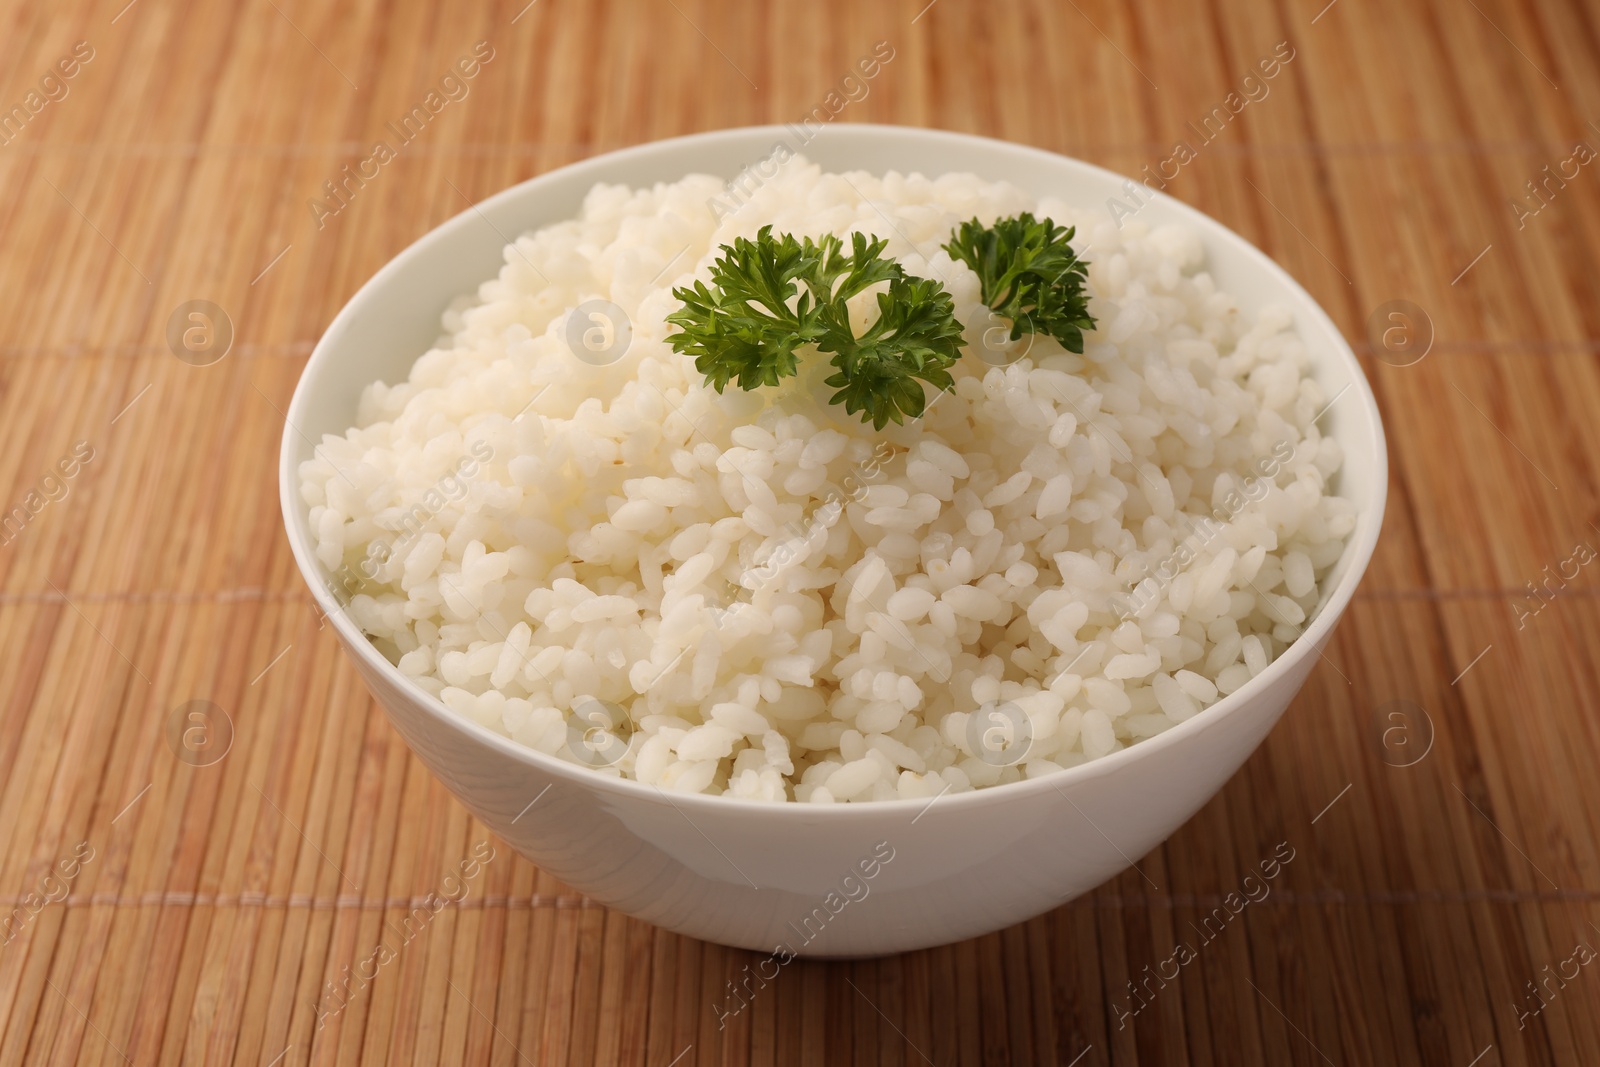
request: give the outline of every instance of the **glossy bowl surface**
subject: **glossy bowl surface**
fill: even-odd
[[[721,797],[668,794],[646,784],[610,778],[533,751],[455,714],[408,680],[375,650],[333,598],[299,494],[297,468],[325,433],[340,434],[353,423],[359,394],[371,380],[400,380],[440,333],[439,316],[451,300],[498,272],[508,238],[574,215],[594,182],[649,184],[699,172],[731,177],[785,145],[830,170],[970,172],[1087,205],[1127,198],[1127,178],[1061,155],[980,137],[906,127],[827,126],[805,144],[799,128],[778,126],[726,130],[640,145],[556,170],[501,192],[440,225],[397,256],[360,289],[334,320],[309,359],[288,411],[280,465],[280,496],[294,557],[344,648],[412,750],[476,816],[538,866],[601,903],[683,934],[765,952],[837,957],[893,953],[977,936],[1027,919],[1094,888],[1152,849],[1201,808],[1255,749],[1304,682],[1372,556],[1384,511],[1388,465],[1378,408],[1353,352],[1323,310],[1286,272],[1248,242],[1210,218],[1158,192],[1138,213],[1152,224],[1179,221],[1199,231],[1213,277],[1249,311],[1269,301],[1289,306],[1332,404],[1321,425],[1341,442],[1347,460],[1334,488],[1360,505],[1360,519],[1340,562],[1325,581],[1322,607],[1287,652],[1238,691],[1163,734],[1057,775],[921,802],[895,801],[825,806],[760,804]]]

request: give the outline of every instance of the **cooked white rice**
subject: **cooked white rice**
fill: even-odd
[[[578,217],[516,240],[498,276],[444,315],[444,336],[399,385],[372,384],[348,433],[327,438],[300,474],[321,563],[345,576],[372,571],[347,610],[401,670],[459,714],[539,751],[672,790],[819,803],[930,797],[1042,775],[1096,758],[1172,727],[1258,675],[1300,632],[1355,520],[1353,504],[1326,491],[1342,453],[1312,422],[1328,402],[1283,309],[1246,317],[1205,271],[1198,237],[1181,227],[1113,226],[1104,214],[966,175],[826,174],[798,157],[720,221],[707,202],[730,202],[721,180],[701,175],[643,190],[596,186]],[[816,374],[780,390],[718,394],[665,342],[674,286],[705,278],[720,245],[769,223],[779,232],[881,235],[911,273],[942,280],[968,333],[956,385],[917,423],[880,432],[822,403]],[[1078,357],[1044,336],[996,345],[1005,325],[980,304],[977,277],[939,248],[972,215],[988,221],[1025,210],[1077,226],[1097,328]],[[571,310],[591,300],[610,300],[631,318],[631,340],[617,363],[573,354]],[[610,707],[621,738],[597,758],[580,737]]]

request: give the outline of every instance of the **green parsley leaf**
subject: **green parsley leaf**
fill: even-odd
[[[1083,352],[1083,330],[1093,328],[1096,322],[1089,313],[1084,288],[1087,267],[1070,246],[1075,229],[1058,226],[1050,219],[1036,220],[1030,213],[1023,213],[986,227],[976,218],[961,225],[945,249],[955,259],[964,261],[980,278],[982,301],[993,311],[1012,320],[1011,340],[1018,340],[1024,332],[1044,333],[1057,339],[1069,352]]]
[[[720,393],[731,380],[747,391],[798,374],[797,351],[808,344],[831,356],[836,372],[824,381],[839,391],[830,400],[878,428],[922,415],[926,404],[923,381],[944,390],[954,386],[948,370],[959,358],[963,326],[955,319],[953,299],[938,283],[908,275],[899,263],[882,255],[888,241],[854,233],[848,254],[839,238],[830,235],[817,242],[788,235],[773,236],[770,226],[760,229],[754,241],[738,237],[712,266],[712,283],[673,290],[684,306],[666,317],[679,330],[665,338],[676,351],[695,356],[695,366]],[[850,325],[847,301],[881,282],[889,287],[877,295],[879,318],[858,338]]]
[[[782,378],[797,374],[795,348],[821,339],[823,329],[809,291],[800,295],[796,281],[815,275],[823,252],[807,238],[803,245],[789,234],[775,240],[766,226],[754,241],[739,237],[712,266],[712,290],[699,280],[692,287],[673,290],[684,306],[666,319],[682,329],[666,338],[677,352],[695,355],[696,367],[720,394],[732,379],[744,390],[775,384]]]

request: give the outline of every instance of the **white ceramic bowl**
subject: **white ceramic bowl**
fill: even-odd
[[[1302,685],[1355,589],[1376,544],[1387,488],[1386,451],[1377,406],[1356,358],[1327,315],[1285,271],[1221,224],[1160,193],[1139,214],[1152,224],[1180,221],[1200,232],[1212,275],[1249,310],[1268,301],[1289,306],[1328,396],[1345,391],[1322,423],[1342,444],[1346,460],[1335,490],[1358,503],[1361,515],[1341,560],[1324,583],[1324,603],[1301,637],[1258,677],[1188,721],[1131,747],[1052,776],[920,802],[766,805],[714,796],[668,794],[642,783],[606,777],[528,749],[457,715],[408,680],[372,647],[331,595],[298,490],[298,467],[324,433],[343,433],[354,420],[359,392],[372,380],[399,381],[439,334],[439,315],[452,299],[498,272],[507,238],[574,215],[594,182],[648,184],[698,172],[732,176],[782,143],[800,149],[794,129],[774,126],[720,131],[641,145],[563,168],[497,194],[426,234],[382,269],[343,308],[311,355],[290,407],[280,460],[281,500],[294,557],[345,649],[411,749],[482,822],[540,867],[601,903],[683,934],[750,949],[822,956],[878,955],[965,939],[1024,921],[1102,883],[1158,844],[1202,806],[1251,754]],[[823,129],[802,151],[826,170],[969,172],[1092,206],[1122,195],[1125,177],[1060,155],[979,137],[912,128],[843,124]]]

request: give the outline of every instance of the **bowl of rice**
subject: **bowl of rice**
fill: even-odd
[[[734,129],[647,144],[568,166],[492,196],[428,233],[380,270],[339,313],[311,355],[289,409],[281,456],[281,499],[293,555],[334,633],[407,744],[478,818],[541,868],[598,902],[686,935],[789,958],[880,955],[972,937],[1028,919],[1097,886],[1158,844],[1214,795],[1263,739],[1311,672],[1372,555],[1385,507],[1386,455],[1378,408],[1356,358],[1327,315],[1284,270],[1226,227],[1158,191],[1072,158],[979,137],[911,128],[841,125]],[[915,416],[877,426],[830,402],[823,356],[802,346],[797,373],[773,386],[717,389],[670,337],[692,286],[715,279],[718,259],[763,230],[805,238],[872,236],[901,269],[946,293],[960,334],[948,385],[911,398]],[[1069,228],[1093,325],[1076,345],[1019,328],[986,306],[979,275],[949,248],[955,228],[1029,214]],[[849,304],[849,330],[873,330],[872,292]]]

